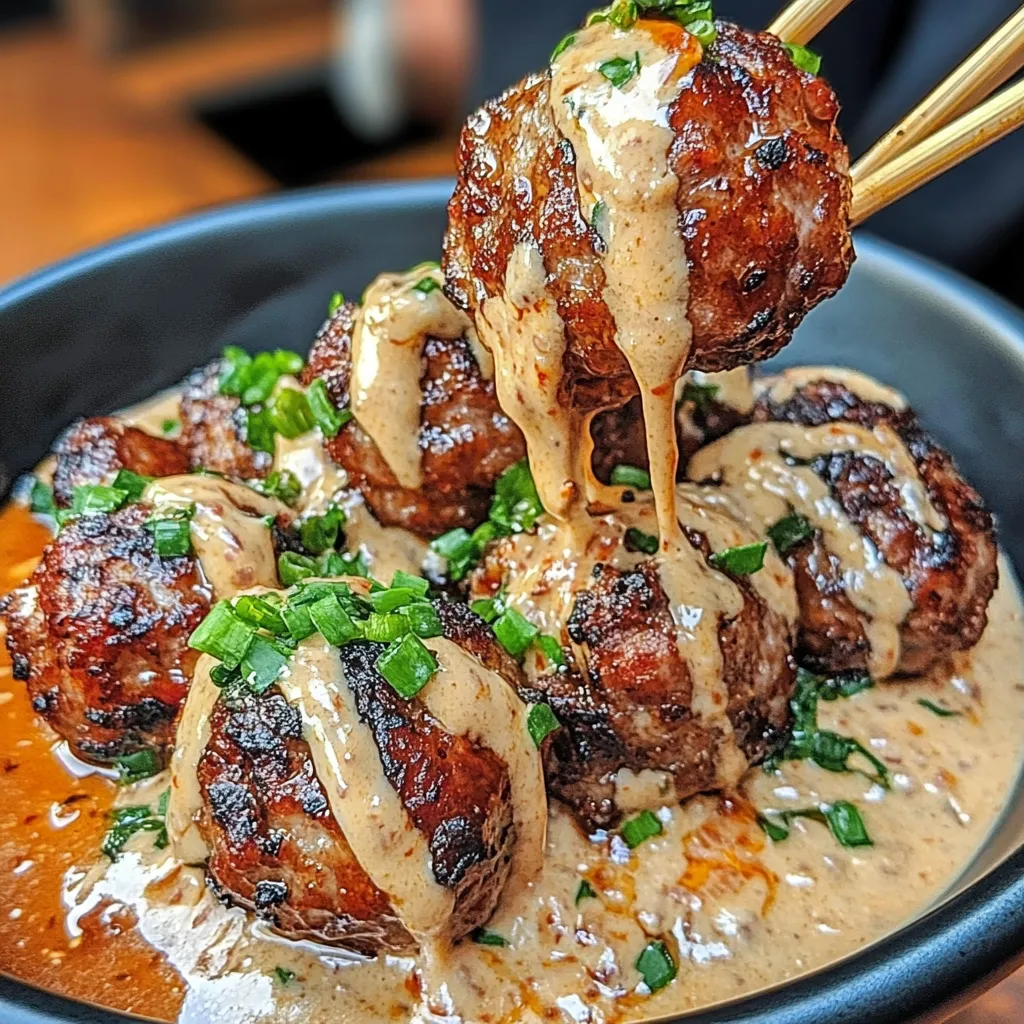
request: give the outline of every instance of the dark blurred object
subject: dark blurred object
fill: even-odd
[[[242,24],[265,22],[328,9],[329,0],[182,0],[60,0],[61,7],[76,31],[94,53],[109,55],[156,44],[162,44],[198,33],[222,29]]]
[[[52,15],[54,6],[53,0],[4,0],[0,5],[0,28],[5,28],[20,22],[34,20]]]
[[[1017,0],[856,0],[811,44],[823,57],[822,73],[832,82],[844,108],[841,124],[854,157],[865,151],[1020,5]],[[865,229],[967,272],[1024,306],[1024,133],[1019,131],[871,219]],[[480,0],[482,45],[472,105],[496,94],[531,70],[544,66],[554,45],[597,5],[590,0]],[[715,14],[748,27],[767,26],[786,0],[715,0]]]

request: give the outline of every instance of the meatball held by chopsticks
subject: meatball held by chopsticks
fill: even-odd
[[[537,286],[523,287],[515,256],[525,246],[542,261],[544,291],[565,328],[561,400],[583,410],[620,406],[638,390],[620,346],[632,287],[663,275],[674,259],[672,245],[682,241],[685,265],[670,283],[665,315],[688,319],[693,338],[685,368],[716,372],[768,357],[783,347],[808,311],[843,286],[853,257],[848,222],[851,192],[847,151],[835,125],[839,106],[827,82],[795,67],[777,38],[718,21],[716,39],[705,49],[675,22],[642,17],[627,31],[602,22],[577,32],[544,73],[531,76],[473,115],[463,132],[444,254],[447,292],[480,326],[496,296],[522,308],[536,300]],[[656,193],[624,196],[614,185],[605,195],[589,169],[607,159],[618,160],[617,182],[629,179],[631,158],[637,177],[662,175],[656,186],[672,190],[664,210]],[[617,222],[637,235],[631,277],[614,270],[611,258]],[[572,87],[588,73],[596,83],[594,95]],[[593,128],[595,107],[608,124],[602,136]],[[665,121],[669,137],[644,131]],[[583,152],[592,138],[601,153]],[[603,57],[598,78],[592,66]]]

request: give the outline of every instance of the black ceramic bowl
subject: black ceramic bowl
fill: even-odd
[[[450,182],[303,193],[208,213],[104,247],[33,276],[0,293],[0,459],[8,480],[34,464],[72,417],[122,408],[173,382],[228,344],[307,350],[333,290],[357,294],[376,273],[437,257]],[[778,363],[845,363],[901,388],[999,515],[1002,543],[1017,566],[1024,566],[1024,416],[1024,316],[963,278],[867,237],[859,238],[857,264],[844,292],[812,314]],[[1024,800],[1017,799],[967,872],[935,907],[884,940],[810,976],[685,1018],[691,1024],[902,1024],[943,1019],[1024,959]],[[122,1018],[41,993],[0,976],[0,1023],[107,1022]]]

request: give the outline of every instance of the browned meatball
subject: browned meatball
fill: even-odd
[[[688,368],[714,372],[765,358],[782,347],[807,312],[843,285],[853,258],[847,218],[851,194],[847,151],[836,127],[839,104],[827,83],[796,68],[776,38],[719,21],[717,37],[667,113],[675,136],[668,163],[678,179],[678,225],[686,246],[690,294],[687,315],[694,332]],[[573,147],[561,136],[551,113],[551,73],[531,76],[471,117],[463,131],[444,253],[447,292],[476,318],[485,299],[502,294],[511,252],[525,240],[538,246],[566,334],[564,400],[581,409],[618,407],[637,390],[616,340],[616,326],[604,298],[603,240],[582,214]],[[641,19],[632,32],[657,32],[666,48],[690,45],[681,28],[673,45],[667,22]]]
[[[352,420],[326,445],[332,458],[348,472],[351,481],[363,494],[374,515],[384,525],[402,527],[429,538],[457,527],[473,528],[486,517],[495,480],[506,469],[524,457],[525,448],[521,433],[499,408],[492,383],[483,377],[467,341],[428,338],[424,351],[423,400],[419,442],[422,453],[423,486],[416,490],[401,487],[371,438]],[[351,364],[351,338],[357,307],[346,303],[322,329],[313,346],[302,380],[305,384],[322,377],[337,407],[348,407]]]
[[[7,625],[7,643],[16,677],[26,681],[33,706],[68,743],[72,751],[84,760],[104,763],[148,747],[162,757],[173,741],[173,720],[189,684],[198,655],[187,647],[188,637],[209,610],[208,592],[193,556],[161,558],[154,551],[152,534],[142,526],[153,510],[144,505],[133,505],[113,513],[86,516],[65,525],[26,584],[8,594],[0,608]]]
[[[55,504],[62,507],[70,506],[74,487],[92,484],[110,484],[120,469],[129,470],[143,476],[162,477],[188,472],[189,462],[185,449],[176,441],[155,437],[110,417],[97,417],[80,420],[71,426],[54,445],[56,460],[53,482]]]
[[[220,702],[211,720],[211,741],[199,763],[199,780],[207,804],[199,826],[212,853],[207,870],[223,898],[260,914],[286,937],[313,939],[368,955],[416,947],[387,895],[377,888],[358,862],[332,814],[301,732],[300,717],[275,688],[260,696]],[[417,699],[403,700],[379,674],[374,664],[387,645],[358,641],[339,648],[347,679],[361,719],[371,728],[386,778],[397,792],[415,827],[428,839],[436,882],[454,891],[456,909],[444,933],[455,940],[482,924],[491,915],[508,877],[515,835],[508,768],[492,751],[463,736],[448,734]],[[501,650],[485,625],[462,605],[437,603],[446,634],[518,687],[523,682],[517,666]]]
[[[814,426],[845,421],[867,427],[886,424],[895,431],[910,455],[934,507],[948,521],[946,529],[930,534],[907,514],[898,485],[885,465],[876,459],[849,451],[816,458],[811,467],[828,485],[841,510],[874,545],[886,563],[902,576],[913,605],[900,630],[901,654],[897,671],[904,674],[920,673],[952,653],[968,649],[978,641],[987,623],[987,606],[998,580],[997,550],[992,517],[979,494],[959,475],[950,455],[924,431],[912,409],[896,410],[883,403],[863,400],[838,381],[823,379],[805,384],[784,400],[776,401],[766,385],[754,411],[754,423],[775,421]],[[845,593],[836,559],[825,550],[820,533],[790,551],[800,607],[799,650],[808,667],[823,671],[865,670],[869,649],[862,616]]]
[[[181,417],[182,423],[181,444],[188,452],[192,468],[203,468],[237,480],[251,480],[265,477],[271,471],[273,456],[250,447],[246,440],[247,415],[238,398],[219,394],[219,384],[223,369],[223,361],[217,360],[194,371],[187,380],[181,403]]]
[[[599,561],[590,580],[574,595],[563,636],[569,664],[560,671],[533,673],[523,699],[549,702],[562,726],[543,747],[548,791],[571,807],[579,823],[588,831],[615,825],[629,808],[620,806],[615,777],[624,769],[636,775],[649,770],[668,776],[657,802],[669,802],[722,786],[720,770],[737,747],[752,764],[766,757],[784,738],[795,675],[791,657],[792,629],[784,615],[768,604],[746,576],[733,578],[743,598],[738,616],[721,620],[718,631],[733,739],[692,712],[693,681],[679,648],[677,631],[655,561],[643,561],[629,569]],[[500,592],[523,567],[521,541],[510,539],[494,545],[473,580],[475,596]],[[690,543],[707,557],[712,551],[702,534],[687,530]],[[547,574],[539,571],[534,595],[543,600]],[[778,562],[762,571],[786,572]]]

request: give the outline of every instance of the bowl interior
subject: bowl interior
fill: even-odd
[[[9,480],[41,459],[57,432],[76,416],[123,408],[170,384],[230,343],[252,349],[286,347],[305,353],[336,289],[355,296],[380,271],[402,268],[438,255],[450,182],[311,193],[214,212],[106,247],[15,284],[0,296],[1,409],[0,460]],[[838,364],[861,369],[902,390],[999,516],[1002,544],[1016,565],[1024,567],[1024,520],[1019,467],[1024,464],[1024,317],[985,291],[939,268],[863,235],[850,282],[840,295],[814,312],[775,365]],[[827,986],[812,978],[691,1019],[705,1021],[815,1022],[910,1021],[937,1013],[934,1009],[1006,965],[1024,940],[1024,852],[1024,801],[1016,800],[978,857],[938,911],[829,972]],[[72,1019],[68,1003],[25,994],[28,990],[0,982],[0,1012],[5,1020]],[[964,961],[964,945],[976,947]]]

